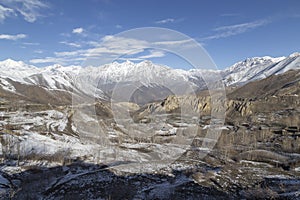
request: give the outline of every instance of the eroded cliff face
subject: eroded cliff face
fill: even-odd
[[[162,102],[149,104],[136,113],[139,116],[147,115],[153,113],[189,113],[200,116],[210,115],[212,111],[217,112],[225,108],[226,110],[226,122],[237,124],[242,123],[245,121],[256,123],[265,123],[270,125],[274,124],[278,124],[282,126],[299,126],[299,109],[300,104],[299,97],[295,95],[287,95],[283,96],[273,96],[258,100],[246,99],[241,100],[231,99],[217,101],[213,106],[211,97],[207,96],[203,97],[191,96],[169,96]]]
[[[256,123],[265,123],[270,125],[277,124],[283,126],[281,127],[295,126],[299,127],[300,87],[300,71],[290,71],[282,75],[271,76],[271,77],[256,82],[250,83],[244,86],[227,92],[226,99],[220,97],[221,95],[210,96],[208,92],[203,92],[197,95],[174,96],[174,95],[169,96],[161,102],[157,102],[146,105],[136,114],[144,114],[159,113],[163,112],[168,113],[174,113],[179,112],[184,113],[196,113],[200,116],[209,115],[213,112],[221,112],[225,107],[226,113],[226,122],[237,124],[242,123],[245,121]]]
[[[223,130],[218,142],[216,148],[227,153],[229,157],[234,158],[241,157],[240,153],[247,151],[249,147],[252,150],[270,150],[273,152],[300,153],[300,100],[299,79],[300,75],[299,71],[290,71],[282,75],[269,77],[269,78],[234,89],[228,90],[225,100],[221,98],[215,100],[213,105],[211,96],[205,91],[198,95],[174,96],[167,97],[164,101],[150,104],[140,109],[134,116],[137,121],[144,119],[151,115],[158,113],[165,113],[190,114],[190,118],[195,117],[199,117],[199,127],[210,123],[212,112],[218,112],[225,108],[225,121],[224,126],[228,127]],[[205,135],[205,130],[201,131],[203,138]],[[254,160],[257,158],[249,156]],[[264,160],[270,160],[269,157]],[[279,162],[283,165],[284,162]]]

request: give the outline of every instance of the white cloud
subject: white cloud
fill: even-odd
[[[99,46],[99,41],[87,41],[84,43],[90,46],[94,46],[93,47]]]
[[[102,42],[100,45],[110,51],[115,51],[119,53],[124,53],[129,51],[130,50],[142,49],[147,47],[148,46],[148,42],[143,40],[133,39],[135,38],[117,37],[109,35],[102,38]]]
[[[119,60],[123,60],[138,61],[146,60],[152,58],[157,58],[166,56],[165,52],[161,51],[154,50],[150,50],[148,54],[146,55],[134,57],[129,58],[127,57],[123,57],[117,59]]]
[[[123,56],[132,57],[130,60],[142,60],[154,58],[162,57],[166,56],[164,49],[168,49],[170,46],[174,49],[178,47],[179,48],[190,48],[193,43],[194,45],[194,40],[187,39],[183,40],[172,40],[164,41],[164,40],[155,42],[132,38],[123,37],[108,35],[102,37],[100,42],[91,41],[86,43],[88,47],[85,49],[78,49],[73,51],[69,51],[55,52],[54,55],[56,57],[50,57],[35,59],[31,61],[34,63],[48,63],[50,62],[62,64],[62,61],[66,63],[71,64],[75,61],[82,61],[97,60],[102,63],[106,62],[110,62],[115,59],[119,57],[121,60]],[[139,53],[143,53],[143,55],[138,55]],[[150,48],[154,50],[146,50]],[[81,44],[84,45],[84,43]]]
[[[81,45],[76,43],[63,41],[59,43],[69,46],[78,48],[82,46]]]
[[[66,57],[70,58],[83,57],[87,58],[90,57],[97,57],[102,58],[111,55],[115,56],[132,55],[142,52],[150,46],[149,42],[132,38],[118,37],[110,35],[107,35],[102,38],[100,42],[91,41],[87,43],[91,48],[84,49],[80,49],[73,51],[55,52],[55,56],[60,57]],[[155,42],[152,44],[162,49],[169,46],[177,47],[183,48],[192,45],[194,41],[189,39],[190,40],[186,40],[166,41]],[[139,59],[146,59],[156,57],[163,57],[165,54],[161,51],[150,51],[150,54],[145,56],[140,56]],[[67,42],[60,42],[64,44]]]
[[[148,59],[153,58],[164,57],[165,55],[166,54],[162,51],[158,51],[154,50],[149,52],[151,53],[150,54],[142,56],[140,56],[137,58],[144,59]]]
[[[40,45],[40,43],[32,42],[24,42],[23,45],[32,46],[36,46]]]
[[[44,52],[41,50],[35,50],[34,53],[41,54]]]
[[[84,29],[80,27],[81,28],[76,28],[72,30],[72,33],[77,34],[82,34],[84,31]]]
[[[210,40],[214,39],[225,38],[236,35],[244,33],[250,30],[255,29],[259,27],[263,26],[269,23],[269,21],[267,20],[257,20],[259,21],[255,21],[246,23],[238,24],[227,26],[222,26],[214,29],[215,32],[217,32],[216,34],[203,38],[203,40]]]
[[[168,19],[164,19],[154,22],[157,24],[162,24],[171,23],[175,22],[175,19],[171,18],[166,18]]]
[[[70,60],[66,58],[49,57],[45,57],[47,58],[42,58],[32,59],[28,62],[35,64],[54,63],[57,64],[66,65],[64,64],[69,64]],[[74,61],[82,61],[85,59],[83,58],[74,58],[73,62]]]
[[[154,43],[157,45],[167,45],[165,46],[174,45],[180,45],[192,42],[194,41],[192,39],[188,39],[186,40],[177,40],[169,41],[171,40],[166,41],[162,41]]]
[[[118,29],[124,28],[123,27],[123,26],[118,24],[114,27]]]
[[[156,24],[163,24],[172,23],[176,23],[184,21],[184,18],[180,18],[176,19],[172,18],[168,18],[160,20],[153,22]]]
[[[224,26],[216,28],[215,31],[225,31],[223,30],[227,31],[242,32],[247,31],[249,29],[256,28],[263,25],[267,24],[269,22],[266,20],[260,20],[258,21],[257,21],[246,23],[239,24],[227,26]]]
[[[123,57],[116,59],[116,61],[143,61],[143,59],[139,58],[121,58]]]
[[[35,64],[48,63],[60,63],[58,64],[62,63],[60,59],[51,57],[45,57],[47,58],[37,59],[33,59],[28,62]]]
[[[116,37],[109,35],[103,37],[100,43],[93,42],[92,47],[87,49],[79,49],[74,51],[54,52],[55,57],[38,58],[30,60],[30,62],[35,64],[38,63],[51,63],[66,64],[70,64],[75,61],[82,61],[92,59],[106,60],[109,62],[111,58],[119,57],[123,55],[133,55],[144,51],[144,48],[147,48],[148,44],[147,42],[142,40],[138,40],[131,38]],[[161,54],[155,53],[156,55],[161,56]]]
[[[20,39],[22,39],[28,37],[24,34],[11,35],[5,34],[0,34],[0,39],[11,40],[15,40],[13,41]]]
[[[63,57],[76,56],[80,53],[76,51],[70,51],[68,52],[57,52],[53,53],[56,55],[54,56]]]
[[[14,10],[10,8],[4,7],[1,5],[0,6],[0,22],[2,22],[8,17],[12,15],[14,15]]]
[[[6,14],[7,15],[2,15],[2,20],[3,20],[7,17],[9,17],[7,12],[11,13],[10,14],[14,13],[16,15],[21,15],[26,21],[31,22],[31,23],[36,21],[38,17],[41,17],[42,15],[40,11],[41,9],[45,9],[50,7],[49,6],[41,1],[42,0],[0,0],[0,2],[3,6],[2,6],[2,10],[0,7],[0,20],[1,18],[1,13],[5,12]],[[6,7],[5,10],[7,11],[3,11],[4,5]]]

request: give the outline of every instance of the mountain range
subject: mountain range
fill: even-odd
[[[117,87],[117,93],[125,94],[135,89],[133,96],[127,100],[140,104],[144,104],[153,101],[162,99],[171,94],[184,94],[188,87],[198,91],[206,89],[206,84],[213,83],[216,79],[221,79],[225,86],[231,86],[242,85],[249,82],[262,79],[276,74],[280,74],[292,69],[300,69],[300,53],[294,53],[287,57],[283,57],[273,58],[268,56],[260,57],[248,58],[229,67],[222,70],[215,70],[193,69],[188,70],[176,69],[166,66],[152,63],[151,61],[144,61],[139,63],[135,63],[128,61],[121,63],[115,62],[98,67],[62,66],[57,64],[42,68],[27,64],[21,61],[16,61],[9,59],[0,62],[0,90],[9,96],[14,96],[25,97],[32,99],[37,93],[41,93],[41,96],[52,96],[54,102],[59,97],[69,102],[71,94],[86,95],[106,100],[113,97]],[[134,88],[129,87],[134,84]]]

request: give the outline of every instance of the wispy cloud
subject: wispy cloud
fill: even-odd
[[[21,15],[26,21],[31,22],[31,23],[36,21],[37,19],[38,18],[42,16],[41,11],[43,9],[49,8],[49,4],[46,4],[40,0],[0,0],[0,2],[2,5],[0,8],[0,20],[6,20],[4,19],[8,17],[13,15],[11,14],[17,15]]]
[[[212,35],[201,39],[204,40],[210,40],[214,39],[225,38],[236,35],[244,33],[257,28],[267,25],[267,24],[271,22],[268,20],[257,20],[259,21],[255,21],[246,23],[232,25],[228,26],[224,26],[218,27],[214,29],[215,34]]]
[[[0,22],[2,22],[8,17],[14,15],[14,10],[10,8],[4,7],[1,5],[0,6]]]
[[[81,45],[77,43],[71,42],[70,42],[63,41],[59,43],[62,44],[69,46],[78,48],[82,46]]]
[[[59,63],[58,60],[58,59],[51,57],[45,57],[47,58],[42,58],[32,59],[28,62],[35,64],[48,63]]]
[[[80,55],[80,51],[68,51],[64,52],[55,52],[54,54],[59,57],[63,57],[74,56]]]
[[[84,31],[85,30],[81,27],[77,28],[74,28],[72,31],[72,33],[77,34],[82,34]]]
[[[164,57],[166,55],[165,52],[161,51],[153,50],[152,49],[148,55],[141,56],[137,57],[141,59],[146,59],[155,58]]]
[[[139,61],[145,60],[153,58],[158,58],[166,56],[165,52],[157,50],[150,50],[146,55],[134,57],[124,57],[124,58],[122,57],[117,60],[122,60]]]
[[[40,43],[34,42],[26,42],[22,43],[23,45],[32,46],[36,46],[40,45]]]
[[[165,18],[167,19],[163,19],[156,21],[155,20],[155,24],[162,24],[175,23],[180,22],[184,20],[183,18],[178,19],[172,18]]]
[[[238,13],[225,13],[220,15],[222,17],[236,17],[242,15]]]
[[[174,45],[183,45],[189,43],[193,41],[192,39],[189,39],[185,40],[173,40],[169,41],[171,40],[165,41],[155,42],[156,45],[167,45],[165,46]]]
[[[168,19],[164,19],[154,22],[157,24],[162,24],[171,23],[175,21],[175,19],[171,18],[166,18]]]
[[[73,51],[69,51],[55,52],[53,57],[39,58],[31,60],[30,62],[35,63],[52,63],[67,64],[71,64],[75,61],[82,61],[97,60],[103,63],[106,62],[110,62],[119,56],[121,60],[125,54],[127,60],[144,60],[154,58],[162,57],[166,56],[165,52],[161,50],[146,50],[152,45],[158,46],[158,49],[164,49],[170,46],[170,45],[174,48],[183,48],[188,45],[193,41],[189,40],[160,41],[149,43],[149,41],[132,38],[114,36],[110,35],[103,36],[100,43],[93,41],[89,42],[86,49],[78,49]],[[143,55],[140,54],[143,53]]]
[[[35,64],[40,63],[53,63],[66,64],[70,64],[70,62],[78,61],[82,61],[90,59],[97,59],[101,60],[105,59],[106,60],[111,61],[112,58],[119,57],[123,55],[133,55],[144,51],[142,50],[147,47],[148,43],[146,41],[129,38],[118,37],[107,35],[102,38],[100,43],[94,42],[91,48],[74,50],[75,51],[70,51],[56,52],[54,53],[55,57],[38,58],[30,60],[30,62]]]
[[[0,34],[0,39],[7,40],[14,40],[14,41],[25,38],[28,36],[24,34],[11,35],[7,34]]]
[[[63,58],[51,57],[45,57],[47,58],[42,58],[32,59],[28,62],[35,64],[51,63],[66,65],[64,64],[69,64],[69,63],[68,59]],[[73,62],[74,61],[82,61],[85,59],[81,58],[74,58]]]
[[[150,50],[148,54],[147,55],[139,56],[138,55],[137,59],[144,60],[152,58],[160,58],[165,56],[166,55],[165,52],[161,51],[154,50]]]
[[[118,24],[114,26],[116,27],[115,28],[119,29],[123,28],[123,26],[119,24]]]
[[[35,50],[34,53],[41,54],[45,51],[42,50]]]

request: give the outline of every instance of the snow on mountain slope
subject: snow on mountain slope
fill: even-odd
[[[115,62],[99,67],[90,67],[82,68],[76,79],[76,86],[90,96],[93,95],[93,96],[103,98],[103,97],[112,98],[118,101],[127,101],[131,98],[127,95],[133,95],[132,99],[139,99],[139,103],[143,103],[165,98],[167,96],[171,94],[170,91],[176,94],[182,94],[179,92],[184,92],[188,86],[193,87],[189,81],[188,73],[185,71],[181,71],[175,70],[166,66],[155,64],[150,61],[144,61],[139,63],[135,63],[128,61],[121,63]]]
[[[25,64],[24,62],[20,61],[15,61],[11,59],[8,59],[0,62],[0,69],[1,73],[0,76],[3,78],[9,78],[15,81],[20,82],[24,82],[24,78],[28,77],[34,74],[40,73],[42,70],[34,66]]]
[[[273,74],[280,74],[292,69],[300,69],[300,55],[299,53],[296,53],[292,54],[288,57],[280,62],[272,68],[268,69],[266,75],[269,76]]]
[[[117,101],[130,101],[141,105],[146,103],[164,99],[166,97],[172,94],[183,95],[193,93],[199,90],[204,89],[208,81],[216,81],[218,74],[221,80],[220,71],[213,71],[198,69],[193,69],[188,71],[180,69],[173,69],[164,65],[155,64],[150,61],[143,61],[139,63],[135,63],[128,61],[120,63],[115,62],[99,67],[88,67],[81,70],[76,80],[76,84],[87,94],[97,96],[95,97],[107,96],[107,98],[112,98]],[[203,76],[205,76],[205,80],[204,82]]]
[[[160,65],[156,65],[149,61],[144,61],[136,64],[132,62],[128,61],[122,63],[114,62],[110,64],[107,64],[101,67],[89,67],[81,71],[81,74],[88,74],[93,77],[93,79],[100,81],[100,83],[105,84],[120,82],[135,82],[139,81],[146,85],[152,82],[158,77],[174,78],[178,76],[171,68],[164,66]]]
[[[1,69],[0,78],[0,84],[2,88],[11,92],[18,92],[14,86],[13,82],[17,82],[23,84],[36,85],[44,87],[48,89],[65,90],[69,91],[74,89],[74,85],[73,81],[76,75],[80,68],[79,66],[74,66],[64,67],[59,65],[55,65],[43,68],[39,68],[31,65],[28,65],[21,61],[16,61],[9,59],[0,62],[0,71]]]
[[[228,85],[239,84],[243,84],[247,82],[261,79],[265,78],[274,74],[278,74],[283,73],[291,69],[300,69],[300,53],[294,53],[288,57],[284,57],[274,58],[267,56],[263,57],[259,57],[249,58],[241,62],[239,62],[228,68],[224,70],[223,75],[225,84]]]
[[[278,74],[283,73],[291,69],[300,69],[300,53],[295,53],[287,57],[273,58],[268,56],[249,58],[230,67],[222,71],[194,69],[189,70],[175,69],[162,65],[155,64],[150,61],[144,61],[139,63],[135,63],[128,61],[121,63],[115,62],[99,67],[88,67],[72,66],[64,67],[60,65],[54,65],[43,68],[39,68],[25,63],[21,61],[16,61],[9,59],[0,62],[0,86],[4,89],[11,92],[18,92],[14,86],[13,81],[23,84],[40,86],[50,90],[60,90],[82,92],[83,90],[85,94],[92,95],[99,97],[104,97],[106,92],[112,90],[115,85],[138,83],[147,87],[152,87],[162,85],[168,87],[178,87],[184,83],[188,83],[195,88],[205,88],[206,81],[215,80],[220,73],[226,85],[243,84],[247,82],[264,78],[274,74]]]
[[[4,78],[1,78],[0,76],[0,85],[2,88],[2,89],[12,92],[16,92],[16,91],[15,87]]]
[[[226,85],[243,84],[251,81],[265,78],[273,74],[283,73],[291,69],[298,69],[300,65],[299,62],[300,57],[299,53],[295,53],[287,57],[283,57],[273,58],[268,56],[249,58],[244,61],[237,63],[230,67],[222,71],[213,70],[191,69],[187,71],[180,69],[173,69],[167,66],[154,64],[150,61],[144,61],[140,63],[135,63],[128,61],[121,63],[116,62],[99,67],[89,67],[81,70],[80,75],[82,80],[87,78],[91,81],[89,84],[93,83],[106,92],[106,90],[112,89],[115,84],[122,84],[139,82],[148,87],[153,86],[153,84],[162,85],[173,88],[183,83],[188,83],[190,86],[202,89],[210,81],[215,81],[221,75]]]
[[[49,89],[54,89],[73,90],[74,88],[74,80],[77,74],[81,68],[78,66],[72,66],[64,67],[60,65],[52,65],[54,66],[49,66],[43,69],[38,73],[25,78],[26,82],[29,83],[43,86]]]

